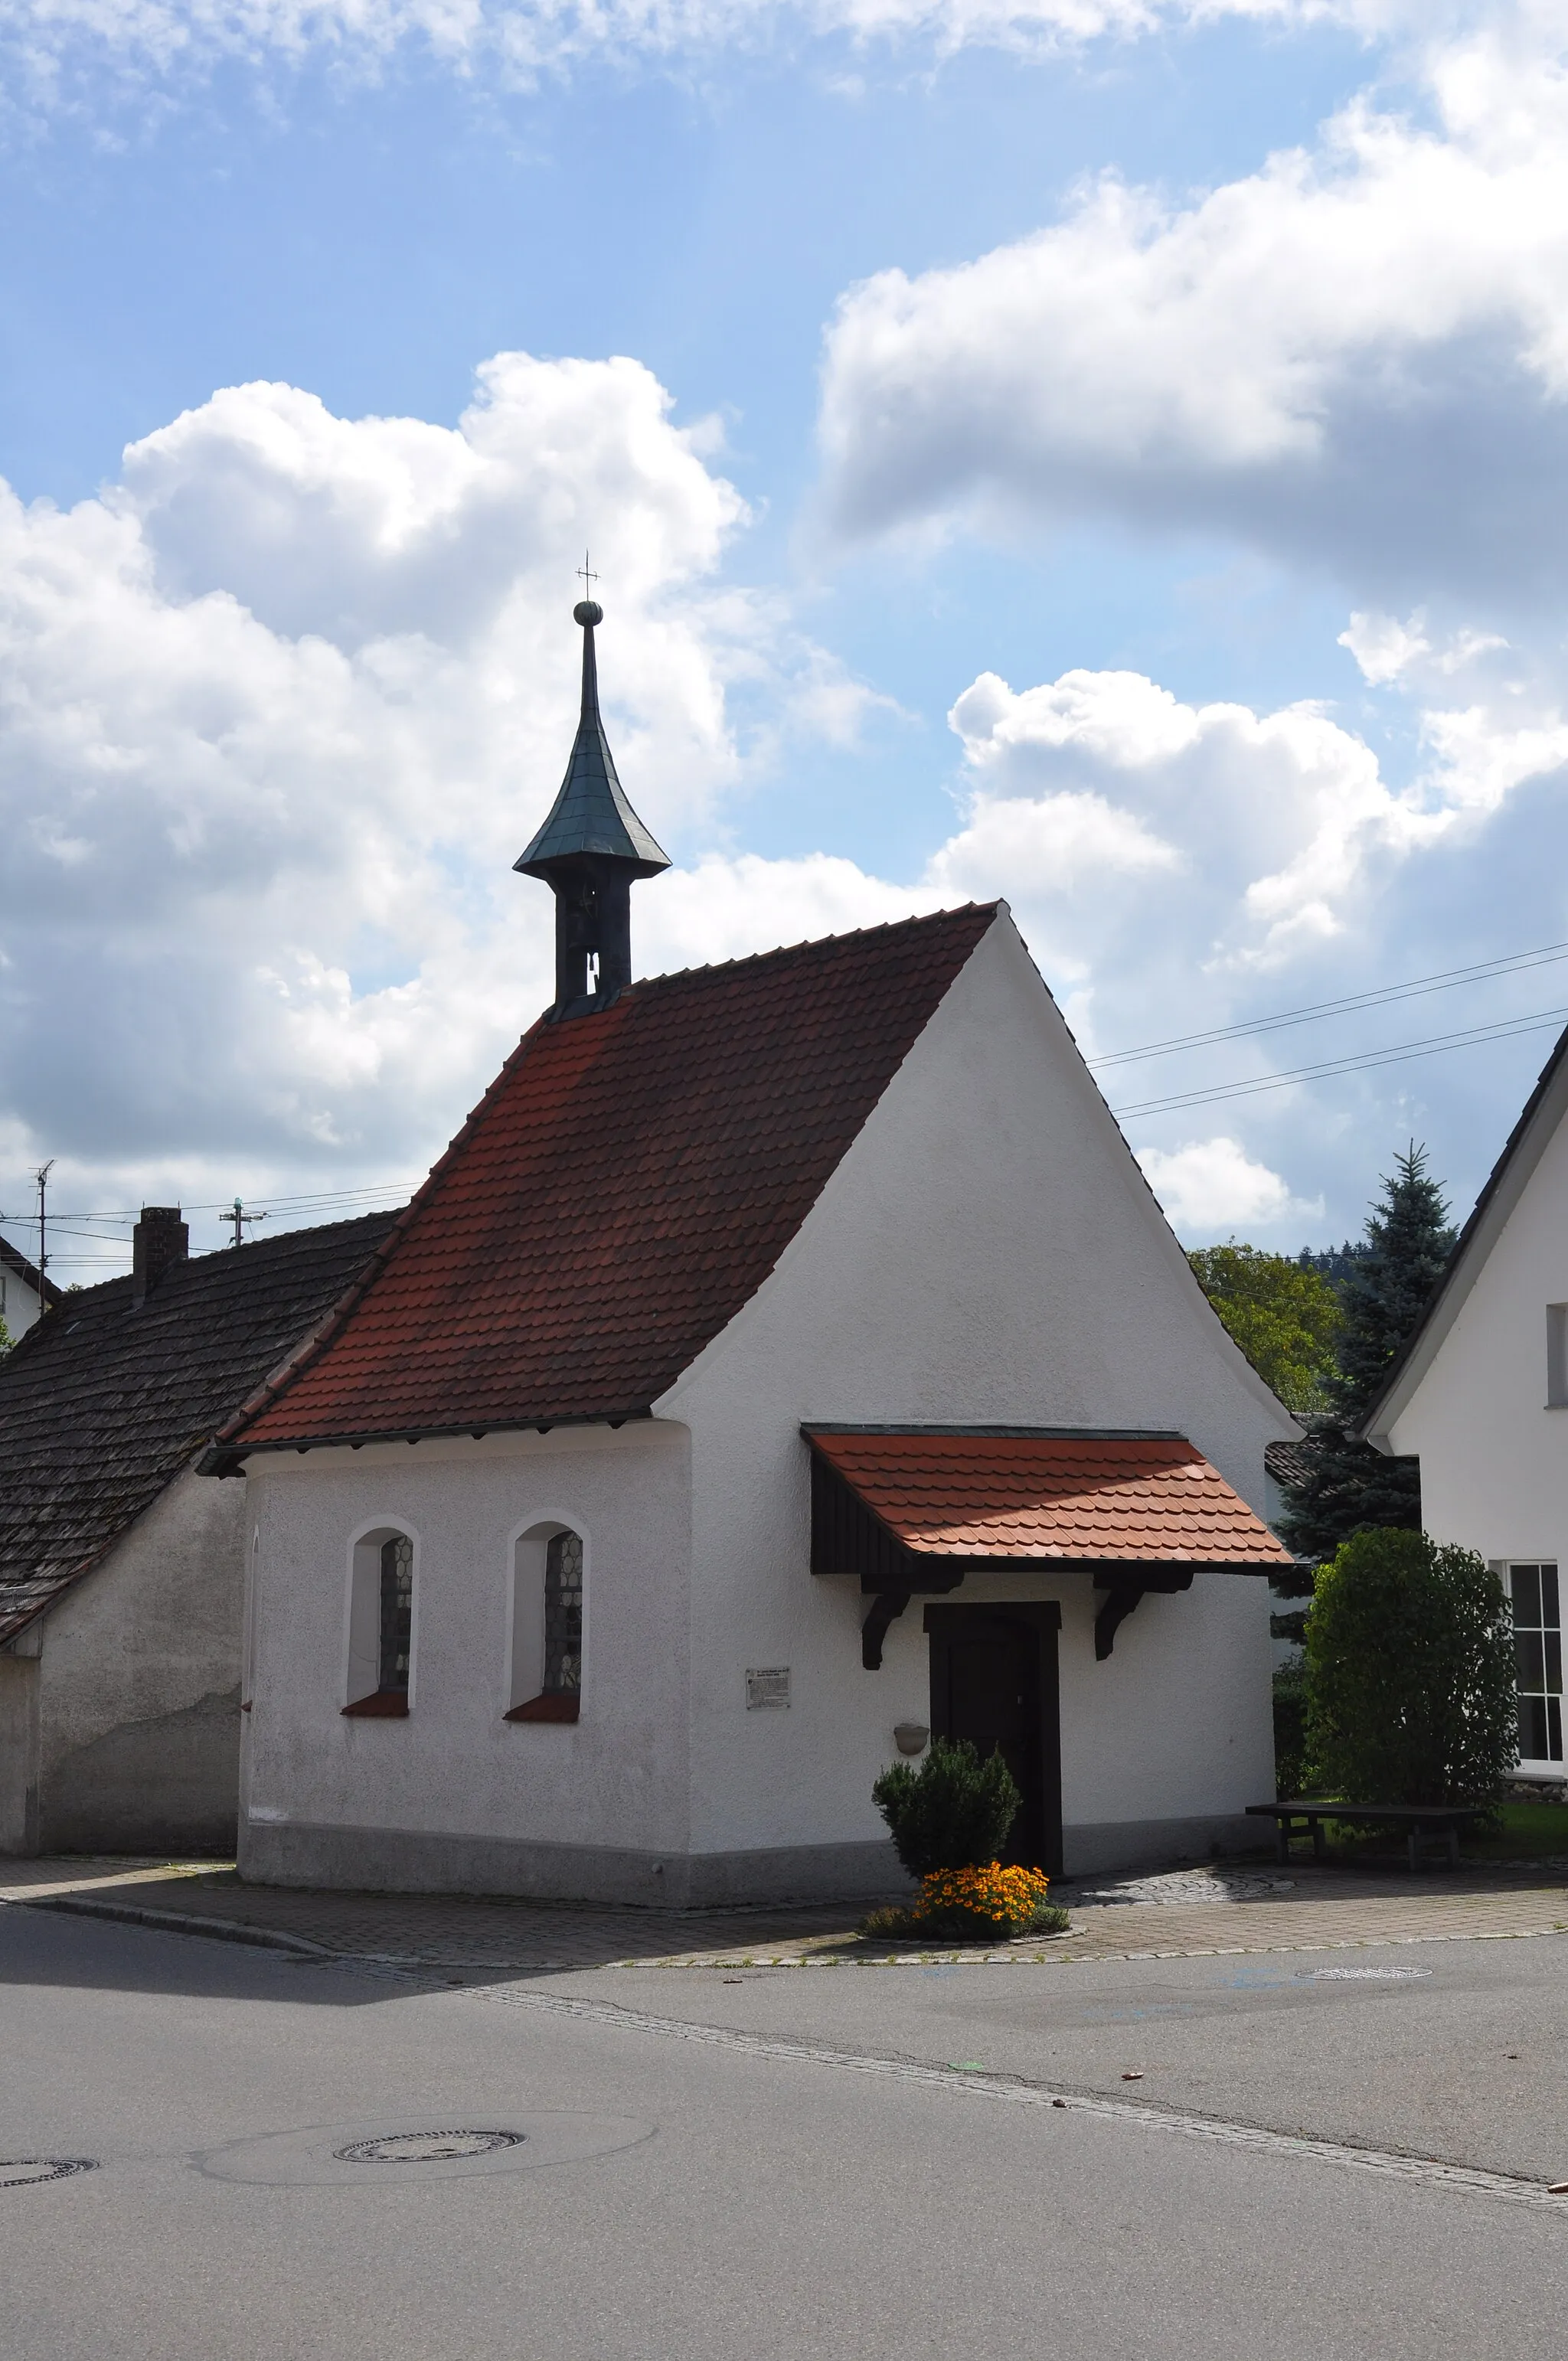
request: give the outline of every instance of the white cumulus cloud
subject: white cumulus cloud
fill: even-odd
[[[1481,842],[1528,786],[1568,763],[1568,726],[1542,689],[1512,696],[1482,657],[1453,674],[1433,640],[1421,776],[1396,790],[1362,738],[1317,707],[1187,703],[1141,673],[1080,669],[1017,689],[989,671],[964,688],[949,716],[960,758],[953,826],[915,876],[891,879],[827,850],[772,860],[736,845],[732,787],[753,777],[733,716],[743,699],[769,763],[850,736],[876,696],[795,631],[784,599],[719,587],[715,569],[745,515],[702,434],[677,427],[657,380],[633,362],[541,361],[514,353],[489,361],[456,428],[405,419],[344,420],[290,385],[230,388],[131,447],[116,481],[71,511],[0,497],[0,1202],[19,1211],[28,1166],[53,1154],[60,1204],[123,1205],[166,1193],[194,1202],[417,1178],[549,993],[551,917],[545,892],[510,868],[557,788],[576,713],[575,566],[590,541],[608,612],[600,650],[613,743],[633,801],[684,862],[638,897],[637,962],[644,973],[1003,895],[1091,1056],[1337,990],[1343,948],[1365,944],[1403,876],[1451,841]],[[1224,1131],[1242,1164],[1157,1118],[1162,1188],[1183,1223],[1278,1223],[1320,1183],[1321,1126],[1276,1145],[1267,1127],[1310,1102],[1293,1086]],[[1208,1066],[1113,1069],[1112,1104],[1136,1106],[1209,1078]],[[1264,1075],[1299,1056],[1273,1038],[1245,1054]],[[1308,1176],[1273,1197],[1257,1173]]]
[[[1143,1149],[1138,1159],[1171,1224],[1187,1242],[1199,1243],[1234,1231],[1277,1224],[1286,1220],[1321,1222],[1323,1202],[1304,1203],[1294,1198],[1285,1180],[1249,1155],[1234,1138],[1223,1135],[1187,1143],[1174,1150]]]
[[[259,1179],[325,1164],[418,1170],[549,992],[549,898],[510,869],[558,786],[574,724],[580,637],[570,619],[575,569],[590,542],[608,611],[600,655],[618,759],[650,827],[674,838],[697,824],[741,768],[725,701],[731,673],[770,692],[786,721],[797,677],[809,712],[833,668],[766,605],[713,591],[710,576],[743,509],[682,429],[654,378],[634,362],[543,362],[512,353],[486,364],[472,406],[454,430],[414,420],[341,420],[297,388],[266,384],[229,389],[128,450],[119,482],[67,512],[0,490],[0,825],[7,849],[0,892],[0,1104],[22,1131],[17,1150],[206,1186],[220,1168]]]
[[[1361,99],[1327,124],[1316,147],[1279,152],[1245,178],[1184,197],[1103,176],[1047,227],[967,263],[921,273],[883,270],[846,293],[828,333],[820,422],[829,512],[840,533],[861,535],[965,519],[1009,532],[1024,522],[1113,515],[1139,528],[1219,528],[1294,558],[1323,563],[1381,600],[1454,588],[1504,602],[1560,601],[1567,585],[1555,517],[1568,482],[1568,71],[1562,9],[1495,10],[1427,45],[1423,114],[1412,117]]]

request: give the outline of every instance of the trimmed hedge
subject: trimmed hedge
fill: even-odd
[[[1492,1804],[1497,1800],[1517,1763],[1518,1719],[1515,1659],[1509,1612],[1498,1577],[1477,1554],[1408,1530],[1365,1528],[1346,1541],[1319,1574],[1306,1626],[1307,1752],[1314,1788],[1353,1804]]]

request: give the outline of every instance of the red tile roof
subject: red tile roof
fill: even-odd
[[[1263,1570],[1293,1564],[1288,1553],[1190,1442],[1177,1436],[1092,1436],[1017,1433],[841,1430],[808,1427],[810,1444],[897,1542],[917,1556],[1037,1564],[1053,1561],[1182,1564]]]
[[[989,904],[634,984],[605,1011],[532,1028],[417,1195],[354,1299],[298,1369],[225,1433],[244,1449],[637,1414],[664,1391],[762,1285],[996,914]]]

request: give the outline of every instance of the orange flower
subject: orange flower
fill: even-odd
[[[1027,1927],[1047,1898],[1049,1880],[1038,1871],[992,1862],[933,1872],[922,1880],[921,1894],[913,1915],[915,1922],[959,1918],[1010,1935]]]

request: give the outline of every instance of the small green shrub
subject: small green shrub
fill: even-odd
[[[971,1741],[934,1739],[917,1771],[903,1761],[890,1767],[874,1784],[872,1795],[888,1826],[899,1861],[911,1876],[921,1879],[939,1870],[957,1869],[997,1860],[1004,1846],[1023,1798],[999,1751],[982,1763]]]
[[[1365,1528],[1350,1538],[1319,1573],[1307,1628],[1307,1754],[1314,1784],[1351,1804],[1494,1804],[1517,1762],[1517,1697],[1512,1629],[1499,1579],[1476,1554],[1409,1530]]]

